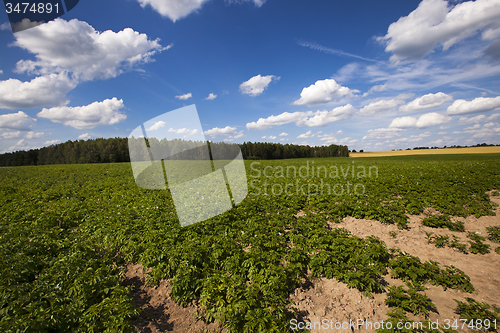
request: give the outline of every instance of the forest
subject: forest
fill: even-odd
[[[102,138],[86,140],[69,141],[55,145],[27,151],[17,151],[0,155],[0,166],[19,166],[65,164],[103,163],[130,162],[129,147],[129,139],[115,137],[106,139]],[[261,160],[322,157],[349,157],[349,151],[347,146],[339,145],[333,145],[316,147],[288,144],[260,142],[246,142],[242,144],[224,143],[216,143],[210,142],[210,145],[233,147],[237,145],[241,150],[244,159],[256,159]],[[181,140],[170,140],[172,141],[150,139],[148,143],[150,147],[157,145],[170,145],[181,144]],[[178,159],[194,159],[187,153],[176,154]],[[193,146],[199,146],[199,143],[184,141],[184,143]]]

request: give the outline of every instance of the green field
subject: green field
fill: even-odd
[[[209,220],[181,228],[168,190],[145,190],[136,186],[129,164],[90,164],[0,168],[0,332],[134,332],[130,321],[140,314],[131,301],[129,288],[121,285],[125,262],[141,262],[145,268],[152,268],[149,282],[154,284],[165,278],[171,279],[173,299],[181,305],[196,301],[202,317],[209,321],[217,319],[231,332],[288,332],[290,319],[295,317],[288,295],[306,279],[319,276],[336,279],[369,295],[383,290],[378,279],[387,272],[411,284],[415,290],[426,284],[434,284],[468,293],[474,290],[467,277],[457,269],[441,266],[395,251],[389,251],[383,242],[373,237],[358,238],[341,229],[328,230],[327,221],[339,221],[347,216],[370,219],[407,228],[408,214],[418,214],[429,206],[444,214],[463,217],[493,215],[492,204],[485,192],[500,188],[500,154],[476,154],[472,155],[439,155],[357,158],[329,158],[259,161],[245,161],[249,188],[248,197],[235,208]],[[395,303],[399,317],[393,316],[392,321],[402,320],[411,310]],[[297,211],[308,209],[317,213],[296,218]],[[413,294],[408,293],[417,306],[426,302]],[[391,289],[393,298],[402,297],[401,290]]]

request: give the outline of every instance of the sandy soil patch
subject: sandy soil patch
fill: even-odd
[[[467,244],[466,232],[453,232],[447,229],[439,229],[422,226],[421,221],[426,215],[409,215],[409,230],[399,230],[396,225],[386,225],[376,221],[346,217],[339,223],[328,223],[330,228],[344,228],[356,236],[363,237],[370,235],[376,236],[386,243],[387,247],[401,250],[418,257],[423,261],[431,260],[439,262],[442,268],[446,265],[453,265],[469,276],[476,291],[471,294],[449,289],[445,291],[439,286],[426,285],[426,294],[436,306],[438,313],[432,313],[428,316],[430,320],[459,319],[458,315],[453,312],[457,304],[453,299],[465,302],[465,297],[470,297],[478,301],[500,306],[500,255],[493,251],[500,245],[487,241],[483,242],[490,245],[490,253],[484,255],[478,254],[464,254],[452,248],[436,248],[434,244],[429,244],[425,232],[431,232],[442,235],[455,235]],[[375,294],[373,299],[366,297],[356,289],[351,289],[341,282],[322,278],[315,281],[310,285],[296,290],[291,296],[295,303],[300,316],[298,320],[306,322],[318,322],[325,319],[335,322],[355,321],[361,319],[371,322],[379,322],[386,319],[389,308],[384,303],[386,293]],[[466,231],[478,232],[483,236],[487,236],[486,227],[495,226],[500,226],[500,210],[497,206],[494,216],[460,218],[456,217],[452,220],[464,222]],[[405,284],[401,281],[392,279],[387,275],[383,278],[387,284],[399,286]],[[500,204],[500,197],[490,196],[493,202]],[[408,315],[410,319],[424,321],[424,317],[416,317]],[[373,330],[362,328],[358,332],[373,332]],[[341,329],[335,332],[352,332],[351,328],[345,330]],[[314,329],[310,332],[324,332],[320,329]]]
[[[143,267],[141,263],[133,264],[131,263],[126,266],[124,285],[133,285],[134,289],[132,296],[136,305],[141,308],[142,314],[133,323],[136,332],[145,333],[155,333],[172,332],[176,333],[197,332],[224,332],[217,329],[218,323],[206,324],[202,321],[197,321],[195,318],[196,306],[192,304],[184,308],[174,302],[169,296],[171,289],[170,284],[168,280],[161,280],[159,286],[150,286],[145,283],[145,277],[143,271]]]

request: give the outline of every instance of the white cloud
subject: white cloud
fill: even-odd
[[[64,95],[75,87],[76,83],[68,78],[65,74],[53,74],[42,76],[35,78],[30,81],[23,82],[12,78],[4,81],[0,81],[0,108],[10,109],[23,108],[32,108],[48,106],[56,106],[68,104],[68,101]]]
[[[372,102],[360,109],[359,113],[363,115],[372,115],[392,109],[401,104],[405,103],[405,100],[415,95],[411,93],[407,93],[405,94],[401,94],[391,99],[378,99]]]
[[[270,128],[287,124],[294,123],[298,126],[305,126],[309,127],[324,126],[337,121],[350,118],[356,109],[352,105],[348,104],[347,105],[338,107],[330,111],[325,110],[313,112],[314,111],[296,112],[291,113],[285,112],[275,116],[273,115],[267,118],[261,118],[256,122],[247,123],[246,125],[247,129],[265,130]]]
[[[3,151],[1,152],[3,153],[16,151],[21,150],[28,150],[26,142],[25,144],[25,139],[21,139],[14,145]]]
[[[237,128],[235,127],[226,126],[225,128],[219,128],[217,127],[204,131],[204,134],[212,137],[213,138],[217,136],[230,135],[235,134]]]
[[[231,3],[238,3],[249,2],[253,2],[257,7],[261,7],[267,0],[226,0],[226,2]]]
[[[164,17],[168,17],[170,19],[174,22],[189,15],[190,14],[200,9],[204,3],[205,3],[209,0],[137,0],[143,8],[149,5],[157,12]]]
[[[187,93],[185,94],[176,96],[174,97],[180,100],[186,100],[192,97],[192,93]]]
[[[332,141],[337,141],[337,136],[343,134],[343,131],[341,130],[336,131],[338,132],[333,133],[333,132],[326,134],[322,135],[318,135],[321,141],[326,141],[336,143]]]
[[[463,117],[460,118],[458,124],[461,125],[466,125],[473,124],[481,122],[493,121],[499,118],[500,118],[500,113],[497,113],[487,117],[485,115],[481,115],[475,116],[471,118]]]
[[[46,140],[45,145],[53,145],[58,143],[62,141],[56,139],[54,140],[47,141]]]
[[[433,113],[428,113],[420,116],[418,119],[414,117],[399,117],[394,119],[389,126],[389,128],[421,128],[446,123],[452,119],[450,117],[439,114],[435,112],[431,112]]]
[[[334,122],[350,118],[356,110],[350,103],[346,105],[337,107],[330,111],[325,110],[315,112],[314,116],[307,118],[302,119],[297,122],[297,126],[318,127],[322,127]]]
[[[265,139],[273,140],[277,138],[276,136],[270,136],[272,135],[268,136],[263,136],[260,138]]]
[[[39,132],[29,131],[29,132],[25,134],[25,138],[28,139],[35,139],[42,138],[46,135],[45,134],[44,132]]]
[[[242,129],[240,132],[236,132],[235,134],[229,136],[233,139],[237,139],[240,138],[244,136],[243,131]]]
[[[32,21],[28,18],[23,18],[22,21],[14,23],[11,24],[12,30],[14,33],[38,26],[45,23],[43,20],[39,21]]]
[[[413,60],[421,59],[431,52],[437,44],[441,44],[443,49],[446,50],[456,43],[472,35],[478,31],[483,30],[483,39],[488,39],[495,35],[494,31],[500,27],[500,3],[495,0],[481,0],[462,2],[453,7],[445,0],[423,0],[416,9],[407,16],[401,18],[389,26],[387,34],[377,39],[386,44],[385,52],[393,52],[391,60],[396,62],[404,59]]]
[[[164,127],[166,124],[166,122],[162,121],[158,121],[152,125],[148,128],[147,127],[146,131],[154,131]]]
[[[273,115],[267,118],[261,118],[256,122],[247,123],[246,126],[248,130],[255,129],[259,130],[263,130],[278,126],[295,122],[297,122],[301,119],[314,114],[311,110],[306,112],[295,112],[291,113],[285,112],[276,116]]]
[[[239,88],[242,94],[246,94],[252,96],[257,96],[263,93],[264,91],[273,80],[277,81],[281,78],[273,75],[262,76],[259,74],[240,84]]]
[[[331,144],[344,145],[351,145],[356,143],[359,141],[356,139],[351,139],[350,137],[340,138],[336,136],[342,134],[342,131],[337,131],[339,132],[326,134],[322,136],[318,135],[321,141],[325,141],[321,145],[326,146]]]
[[[313,105],[324,104],[332,101],[337,100],[343,97],[352,97],[356,93],[360,91],[356,90],[352,90],[347,87],[342,86],[337,83],[334,79],[327,79],[323,80],[317,80],[314,84],[304,88],[300,94],[301,98],[293,102],[294,105],[306,105],[310,106]]]
[[[56,107],[48,109],[45,108],[36,115],[39,117],[46,118],[54,122],[63,124],[78,129],[91,129],[100,125],[112,125],[120,122],[126,119],[126,115],[119,112],[120,109],[124,107],[123,100],[118,100],[115,96],[114,98],[105,100],[101,102],[95,102],[86,106],[74,107],[69,107],[65,106],[61,107]]]
[[[362,138],[364,139],[362,140],[382,140],[391,139],[395,137],[400,136],[400,132],[403,130],[399,128],[377,128],[379,129],[367,130],[368,134]]]
[[[288,133],[284,132],[278,135],[281,137],[284,137],[290,135]]]
[[[471,101],[467,101],[462,99],[456,100],[453,104],[448,107],[447,112],[448,114],[453,115],[469,114],[482,112],[486,112],[495,110],[500,109],[500,96],[494,98],[490,98],[478,97]]]
[[[211,93],[208,95],[209,96],[204,99],[206,100],[213,100],[218,96],[215,94]]]
[[[19,130],[24,131],[28,131],[30,128],[37,120],[28,116],[27,114],[22,111],[17,111],[19,112],[15,113],[0,115],[0,128],[9,129]]]
[[[184,134],[184,138],[190,136],[194,135],[194,134],[198,133],[198,130],[196,129],[190,129],[186,128],[176,129],[171,128],[167,131],[169,132],[179,134]]]
[[[83,133],[85,134],[80,134],[82,135],[78,136],[78,139],[83,140],[87,140],[91,138],[91,135],[88,133]]]
[[[412,112],[424,109],[434,108],[439,106],[448,101],[453,100],[452,96],[446,94],[441,92],[434,94],[430,93],[417,98],[407,104],[400,107],[399,110],[405,112]]]
[[[491,122],[481,126],[480,124],[476,124],[473,126],[467,127],[460,131],[456,131],[452,134],[471,134],[470,141],[474,141],[474,139],[487,140],[495,140],[499,138],[500,132],[500,124]]]
[[[1,134],[0,135],[4,138],[6,139],[19,138],[21,133],[20,131],[15,131],[17,132],[5,132]]]
[[[374,92],[381,92],[387,89],[387,84],[382,84],[384,85],[376,85],[370,88],[369,91],[365,92],[362,96],[363,97],[365,97]]]
[[[401,142],[416,142],[428,137],[432,135],[433,134],[429,132],[425,132],[418,135],[412,135],[409,137],[404,138],[400,138],[393,141],[398,143]]]
[[[310,138],[315,136],[316,135],[311,132],[313,131],[307,131],[307,132],[302,134],[298,136],[297,135],[297,139],[301,139],[301,138],[305,139]]]
[[[76,19],[68,21],[59,18],[37,27],[19,32],[15,34],[16,40],[13,44],[35,54],[36,60],[22,60],[17,63],[16,70],[20,72],[25,72],[39,74],[46,74],[70,72],[74,78],[81,80],[104,79],[115,77],[123,72],[132,68],[136,65],[152,61],[151,57],[155,54],[169,48],[161,46],[158,39],[149,41],[147,34],[140,34],[129,27],[116,33],[110,30],[99,32],[87,23]]]

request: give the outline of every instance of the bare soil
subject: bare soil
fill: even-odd
[[[134,289],[132,296],[136,305],[141,308],[142,314],[133,323],[136,332],[147,333],[151,333],[174,332],[178,333],[193,332],[224,332],[218,329],[218,323],[205,324],[203,321],[196,320],[195,314],[197,309],[192,303],[185,308],[175,303],[169,296],[171,289],[169,280],[161,280],[158,286],[152,286],[145,283],[145,277],[141,263],[134,264],[130,262],[126,267],[124,285],[133,285]]]
[[[441,266],[452,265],[460,269],[469,276],[476,291],[472,294],[465,293],[449,289],[444,291],[442,287],[427,285],[426,294],[436,306],[438,313],[431,312],[429,320],[441,322],[446,319],[460,319],[454,311],[457,304],[454,300],[464,301],[467,296],[477,301],[500,306],[500,255],[494,251],[500,245],[487,241],[483,242],[490,245],[490,253],[484,255],[478,254],[464,254],[452,248],[436,248],[434,244],[429,244],[425,232],[433,232],[439,235],[457,235],[462,243],[469,244],[465,232],[454,232],[447,229],[437,229],[423,226],[420,221],[427,215],[409,215],[409,230],[399,230],[396,225],[388,225],[375,221],[346,217],[339,223],[328,222],[330,228],[344,228],[356,236],[363,237],[373,235],[385,242],[388,248],[399,249],[420,258],[423,262],[429,260],[437,261]],[[337,280],[321,278],[305,284],[291,293],[290,297],[294,302],[299,315],[297,321],[316,323],[326,320],[340,323],[361,320],[374,323],[387,319],[387,312],[391,309],[384,304],[386,293],[373,294],[373,298],[366,297],[356,289],[352,289]],[[192,304],[184,309],[169,298],[170,286],[169,281],[163,279],[157,287],[146,285],[142,265],[139,263],[127,265],[125,284],[136,286],[133,296],[137,306],[143,310],[143,314],[133,323],[137,332],[205,332],[209,331],[222,332],[218,327],[218,323],[206,324],[195,319],[196,306]],[[472,217],[464,218],[454,217],[453,221],[463,221],[466,231],[478,232],[482,236],[487,236],[486,227],[500,226],[500,210],[497,205],[494,216]],[[335,332],[372,332],[376,330],[362,326],[358,329],[334,329]],[[391,279],[387,274],[382,281],[385,285],[403,285],[403,281]],[[490,199],[500,206],[500,196],[492,196],[490,191]],[[408,315],[412,320],[423,321],[425,318]],[[310,332],[325,332],[317,326]],[[299,217],[309,212],[301,211],[295,216]]]

